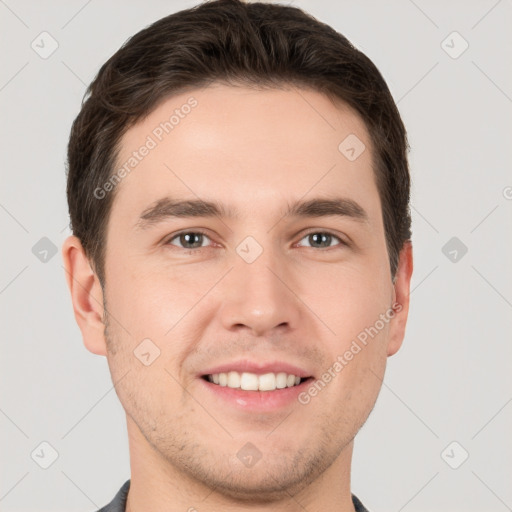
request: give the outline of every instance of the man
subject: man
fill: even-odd
[[[126,413],[132,475],[105,511],[154,512],[234,510],[272,511],[365,511],[363,504],[349,491],[353,439],[373,408],[382,383],[387,357],[397,352],[405,335],[412,264],[406,131],[387,87],[376,67],[337,32],[296,8],[231,0],[217,0],[168,16],[135,35],[101,68],[72,127],[68,151],[68,200],[73,231],[62,250],[76,318],[88,351],[106,356],[116,391]]]

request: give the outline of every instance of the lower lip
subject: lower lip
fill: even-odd
[[[298,395],[306,389],[312,378],[308,378],[296,386],[270,391],[248,391],[237,388],[230,388],[226,386],[221,386],[210,382],[202,378],[199,378],[206,391],[226,403],[243,410],[258,412],[270,412],[278,410],[298,402]]]

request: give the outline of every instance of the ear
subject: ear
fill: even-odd
[[[104,335],[103,312],[103,292],[98,277],[92,269],[81,243],[77,237],[71,235],[65,241],[62,247],[62,254],[68,287],[69,287],[76,321],[81,331],[84,344],[89,351],[98,355],[106,355],[106,344]]]
[[[413,270],[413,262],[412,243],[409,241],[404,244],[399,256],[399,261],[393,291],[393,301],[392,306],[395,314],[390,322],[390,335],[388,343],[387,352],[388,357],[394,355],[399,349],[402,344],[405,334],[406,325],[409,309],[410,282]]]

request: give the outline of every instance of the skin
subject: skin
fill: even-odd
[[[311,90],[260,90],[218,84],[170,97],[123,136],[119,162],[124,162],[155,128],[193,95],[199,103],[118,186],[108,225],[104,291],[77,238],[72,236],[64,242],[63,255],[75,315],[88,351],[106,356],[118,396],[126,412],[131,462],[131,484],[127,508],[128,512],[241,510],[262,511],[333,510],[354,511],[350,494],[350,469],[354,437],[371,412],[382,384],[387,358],[397,352],[403,340],[408,313],[410,281],[413,267],[411,243],[402,248],[395,284],[391,277],[379,196],[372,167],[372,145],[363,121],[348,107]],[[286,361],[308,369],[317,379],[346,351],[360,332],[373,324],[395,303],[400,305],[394,316],[318,395],[305,406],[297,402],[273,413],[253,413],[207,398],[197,375],[203,368],[242,358]],[[142,230],[135,227],[140,213],[166,195],[177,198],[214,200],[238,208],[239,218],[171,218]],[[288,218],[282,215],[290,201],[333,196],[334,192],[357,202],[369,214],[367,224],[348,217]],[[366,150],[352,163],[337,148],[350,133],[365,143]],[[264,248],[262,254],[249,265],[235,250],[250,235]],[[160,350],[160,356],[147,367],[132,352],[148,337]],[[205,229],[201,250],[183,248],[184,239],[171,237],[180,230]],[[249,441],[262,453],[261,461],[248,468],[235,455]],[[307,236],[316,232],[336,235],[323,247]]]

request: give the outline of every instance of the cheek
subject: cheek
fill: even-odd
[[[107,308],[112,316],[116,318],[135,339],[153,338],[160,338],[184,315],[183,307],[190,302],[187,297],[187,292],[178,279],[170,274],[165,272],[148,269],[144,265],[129,261],[123,264],[110,265],[107,276]]]
[[[388,281],[385,269],[362,262],[363,264],[332,266],[326,266],[322,269],[316,269],[313,277],[305,269],[300,279],[301,285],[301,298],[321,319],[330,329],[330,336],[326,335],[326,340],[330,338],[341,348],[349,341],[354,338],[367,327],[371,327],[391,305],[392,289],[391,280]]]
[[[322,293],[318,293],[317,304],[311,308],[322,312],[322,319],[335,334],[326,332],[324,339],[324,349],[329,356],[325,370],[336,376],[332,380],[334,385],[330,387],[334,399],[338,400],[342,397],[362,414],[372,407],[380,388],[387,358],[386,351],[391,321],[394,315],[391,309],[392,286],[384,266],[361,265],[329,272],[318,281],[323,283]],[[325,374],[325,381],[331,376]],[[313,293],[309,296],[313,301]]]

